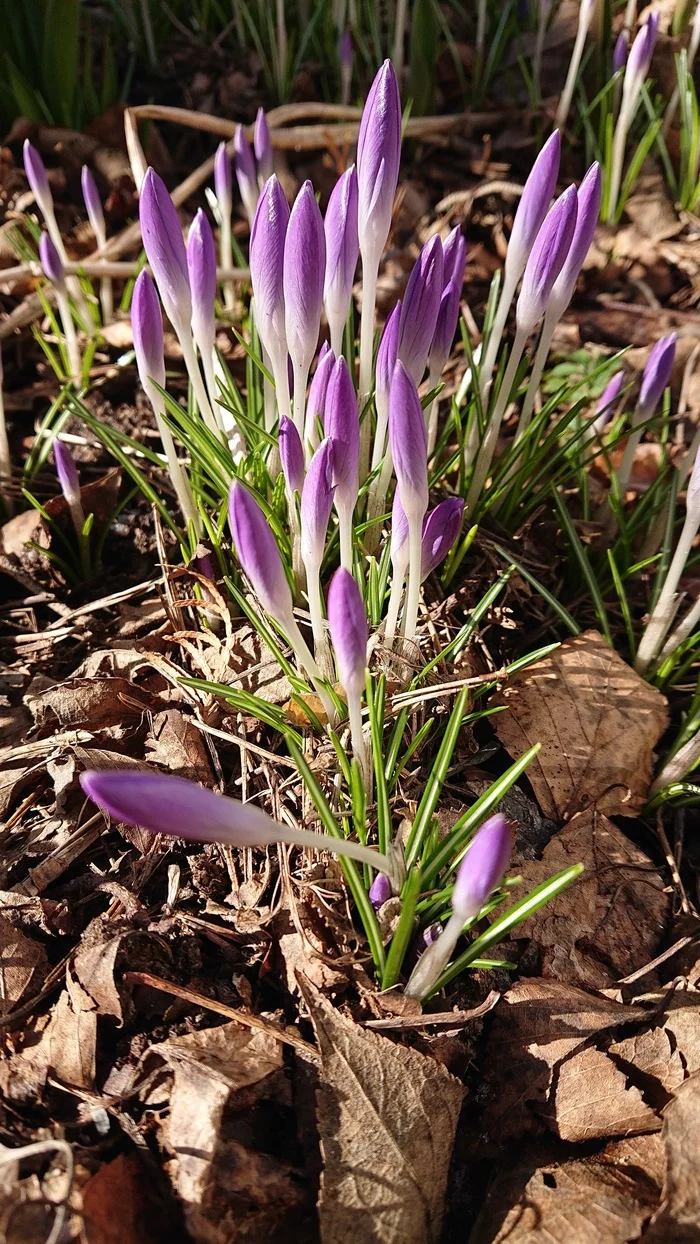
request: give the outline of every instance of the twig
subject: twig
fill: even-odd
[[[493,1009],[499,1001],[501,996],[497,991],[491,991],[485,1000],[475,1008],[465,1011],[444,1012],[433,1014],[419,1014],[411,1016],[398,1016],[366,1021],[363,1027],[379,1030],[403,1030],[427,1028],[432,1026],[443,1027],[460,1027],[473,1020],[481,1017]]]

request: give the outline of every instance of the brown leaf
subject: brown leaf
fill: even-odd
[[[659,1131],[660,1117],[645,1102],[640,1091],[634,1084],[628,1083],[625,1076],[604,1052],[593,1047],[584,1049],[574,1057],[563,1062],[559,1068],[553,1099],[554,1124],[553,1128],[562,1140],[579,1143],[610,1136]]]
[[[494,724],[498,737],[513,758],[519,758],[532,744],[541,743],[541,750],[526,772],[544,814],[560,821],[591,807],[611,815],[637,816],[645,804],[652,775],[652,752],[668,721],[665,698],[624,663],[596,631],[589,631],[565,641],[558,650],[514,676],[491,703],[506,705],[510,711],[496,715]]]
[[[176,1240],[177,1223],[169,1224],[167,1208],[154,1185],[153,1173],[144,1158],[136,1152],[130,1152],[102,1165],[88,1180],[82,1190],[82,1206],[86,1237],[90,1244],[156,1244],[164,1239]]]
[[[485,1203],[469,1239],[469,1244],[624,1244],[638,1237],[658,1202],[659,1188],[653,1177],[660,1142],[658,1137],[645,1137],[610,1144],[601,1155],[562,1163],[525,1157],[501,1171],[490,1186]]]
[[[243,626],[234,636],[234,642],[227,654],[229,667],[220,679],[234,688],[248,691],[270,703],[281,705],[290,698],[292,686],[256,630]]]
[[[94,531],[97,535],[112,520],[117,503],[121,481],[121,469],[113,468],[96,480],[81,487],[80,492],[81,505],[86,516],[94,515]],[[54,520],[69,516],[69,507],[62,494],[57,494],[46,502],[44,507],[49,516]]]
[[[558,1074],[562,1066],[594,1037],[624,1023],[644,1021],[647,1013],[642,1007],[628,1007],[557,981],[525,978],[513,985],[495,1010],[486,1053],[485,1075],[488,1093],[484,1114],[484,1124],[491,1137],[501,1143],[527,1133],[545,1131],[545,1125],[557,1130],[557,1105],[555,1096]],[[569,1102],[561,1101],[560,1108],[566,1109]]]
[[[439,1239],[449,1163],[464,1092],[463,1085],[440,1064],[413,1049],[394,1044],[345,1018],[318,992],[300,978],[300,984],[311,1013],[322,1056],[322,1078],[317,1094],[317,1115],[324,1163],[319,1208],[323,1244],[373,1244],[432,1244]]]
[[[624,1070],[645,1077],[647,1097],[651,1098],[652,1081],[656,1082],[655,1104],[666,1105],[666,1094],[671,1094],[689,1077],[700,1071],[700,994],[689,991],[677,991],[669,999],[663,994],[646,995],[644,1000],[665,1008],[665,1012],[654,1027],[627,1037],[610,1046],[609,1053]]]
[[[0,914],[0,1016],[6,1016],[19,1001],[31,983],[35,989],[41,980],[45,963],[45,954],[41,946],[27,937],[4,916]]]
[[[669,896],[665,894],[663,881],[649,859],[622,834],[605,816],[591,811],[575,816],[547,845],[541,861],[526,861],[520,869],[526,891],[558,871],[582,861],[585,869],[583,876],[519,927],[516,936],[532,938],[541,948],[541,975],[602,989],[639,968],[655,956],[669,911]]]
[[[153,706],[153,701],[125,679],[117,677],[98,679],[75,679],[44,690],[35,695],[27,695],[27,702],[36,725],[43,728],[75,729],[85,727],[94,732],[115,726],[125,726],[137,724],[147,710]]]
[[[67,973],[67,986],[75,1011],[96,1011],[99,1015],[110,1016],[119,1022],[123,1023],[125,998],[121,995],[115,976],[119,955],[128,947],[132,954],[140,954],[142,962],[154,964],[154,951],[161,951],[160,941],[154,936],[100,916],[94,919],[84,932],[79,946]]]
[[[97,1015],[95,1011],[74,1010],[68,992],[63,991],[53,1009],[50,1023],[44,1035],[44,1042],[48,1045],[47,1056],[48,1065],[53,1071],[56,1078],[64,1084],[89,1090],[94,1089],[97,1028]]]
[[[666,1149],[667,1167],[660,1208],[644,1238],[650,1244],[696,1244],[700,1236],[700,1074],[695,1074],[679,1087],[674,1098],[664,1111],[662,1137]]]
[[[212,771],[204,736],[184,713],[174,707],[155,714],[152,720],[151,730],[147,743],[149,761],[168,768],[182,777],[204,784],[210,785],[212,781]]]

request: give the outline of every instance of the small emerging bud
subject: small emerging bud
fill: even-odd
[[[293,496],[295,492],[301,494],[304,481],[304,453],[302,443],[293,420],[282,414],[279,425],[278,446],[282,468],[289,495]]]
[[[266,611],[284,627],[293,617],[292,596],[276,541],[265,516],[250,492],[237,481],[233,482],[229,499],[229,517],[233,542],[239,561],[255,593]]]
[[[459,915],[463,923],[477,915],[492,893],[501,883],[507,870],[512,848],[512,832],[506,819],[501,813],[488,818],[477,832],[458,870],[452,897],[453,911]]]
[[[530,332],[544,315],[555,282],[569,252],[577,219],[577,194],[574,186],[570,186],[555,202],[546,217],[537,236],[526,265],[516,311],[516,320],[519,332]]]
[[[621,370],[612,377],[600,397],[596,409],[596,417],[591,426],[590,431],[591,435],[599,435],[604,429],[612,416],[616,404],[624,384],[625,378],[625,373]]]
[[[371,885],[369,892],[370,901],[375,910],[379,910],[392,896],[392,887],[388,876],[382,873],[378,873]]]
[[[270,132],[264,110],[259,108],[256,117],[254,132],[254,147],[255,155],[258,165],[258,174],[260,187],[273,175],[273,155]]]
[[[64,265],[52,240],[47,233],[42,233],[39,243],[39,257],[44,274],[60,293],[65,293],[66,287]]]
[[[657,341],[652,348],[644,368],[637,408],[637,422],[642,422],[650,417],[656,409],[670,380],[675,354],[676,334],[672,333]]]
[[[105,237],[105,222],[102,204],[94,177],[88,166],[84,164],[81,174],[81,185],[85,206],[92,229],[99,245],[101,245],[100,239]]]
[[[623,83],[623,100],[632,99],[641,88],[648,74],[655,45],[657,40],[660,15],[658,11],[652,11],[644,25],[639,31],[633,42],[626,65]]]
[[[139,215],[143,245],[166,313],[179,335],[189,332],[192,313],[186,251],[178,213],[163,181],[150,166],[144,178],[139,203]]]
[[[329,585],[327,601],[328,618],[339,681],[349,697],[361,697],[365,684],[365,671],[367,664],[368,625],[360,590],[353,575],[341,567],[335,573]]]
[[[433,338],[444,286],[443,272],[444,266],[442,241],[436,234],[424,246],[414,267],[405,293],[401,315],[398,357],[405,365],[415,383],[419,384],[424,373],[428,354]]]
[[[35,147],[26,139],[23,146],[23,159],[26,176],[35,199],[45,218],[53,209],[53,200],[44,163]]]
[[[234,143],[234,149],[236,177],[245,212],[248,218],[252,222],[255,216],[259,195],[258,179],[253,154],[243,126],[238,124],[235,132]]]
[[[222,217],[227,219],[231,216],[232,198],[232,171],[231,160],[225,142],[221,142],[217,148],[214,161],[214,182],[215,194]]]
[[[131,320],[135,354],[141,384],[151,400],[152,380],[162,388],[165,386],[165,372],[163,326],[161,308],[153,281],[148,271],[143,269],[137,278],[133,290],[131,305]]]
[[[454,544],[460,532],[464,510],[464,499],[457,497],[451,497],[441,502],[426,515],[423,526],[422,539],[421,578],[423,580],[443,561]]]
[[[72,455],[67,445],[60,438],[56,438],[53,444],[56,472],[63,495],[71,510],[77,505],[81,505],[79,475]]]

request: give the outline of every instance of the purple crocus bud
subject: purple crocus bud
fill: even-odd
[[[466,255],[466,241],[458,225],[451,231],[443,245],[443,277],[444,289],[452,280],[458,280],[460,292],[463,284]]]
[[[333,442],[327,437],[315,452],[309,464],[301,495],[300,515],[301,519],[301,548],[302,558],[307,569],[319,569],[323,559],[328,524],[333,503],[334,490],[333,483]]]
[[[561,152],[561,139],[559,131],[555,130],[539,153],[525,184],[517,209],[509,241],[504,271],[511,282],[516,283],[523,271],[550,204],[556,186]]]
[[[234,139],[234,149],[236,176],[244,208],[249,221],[253,221],[258,203],[259,191],[254,156],[243,126],[238,124]]]
[[[39,258],[45,276],[62,294],[66,289],[64,265],[52,240],[47,233],[42,233],[39,242]]]
[[[596,409],[596,418],[592,426],[592,431],[599,433],[603,430],[612,415],[625,381],[625,373],[621,370],[611,378],[600,397]]]
[[[215,195],[218,202],[222,217],[230,218],[232,202],[232,171],[231,160],[225,142],[221,142],[217,148],[214,161],[214,179]]]
[[[443,925],[439,922],[434,922],[425,928],[423,932],[423,940],[426,947],[428,947],[436,941],[443,932]]]
[[[401,111],[399,90],[393,65],[387,59],[375,77],[363,110],[357,149],[359,242],[364,264],[376,269],[389,232],[400,163],[401,133]]]
[[[629,34],[627,30],[622,30],[617,39],[614,47],[612,59],[612,70],[614,75],[625,66],[627,59],[629,43]]]
[[[389,434],[391,450],[401,503],[408,518],[418,515],[422,519],[428,504],[427,437],[424,417],[416,386],[403,363],[398,359],[394,371],[389,396]]]
[[[637,93],[648,74],[658,33],[660,15],[658,11],[651,11],[646,23],[642,26],[634,40],[628,57],[623,84],[623,99],[628,99]]]
[[[309,389],[306,411],[305,430],[305,437],[315,450],[318,444],[317,421],[320,420],[323,426],[326,398],[329,381],[336,361],[336,356],[325,341],[320,351],[317,365]]]
[[[165,372],[163,326],[161,309],[154,283],[148,271],[143,269],[137,278],[133,290],[131,305],[131,323],[137,366],[142,387],[150,396],[152,391],[152,380],[163,389],[165,385]]]
[[[35,147],[26,139],[23,146],[23,159],[26,176],[35,199],[40,209],[45,217],[53,211],[53,200],[44,163]]]
[[[637,415],[636,422],[642,422],[654,413],[670,380],[675,354],[676,334],[672,333],[656,341],[651,350],[643,374],[637,406]]]
[[[360,427],[357,400],[353,383],[345,358],[341,356],[335,363],[329,379],[326,395],[324,413],[324,429],[326,436],[333,440],[334,482],[336,487],[335,504],[339,512],[344,509],[353,510],[357,500],[359,484]]]
[[[433,338],[444,285],[443,272],[444,265],[442,240],[436,234],[423,247],[410,276],[403,301],[399,333],[398,358],[404,363],[415,383],[419,384],[424,373],[428,354]]]
[[[142,185],[139,206],[139,215],[143,245],[166,313],[179,335],[189,333],[192,312],[186,250],[177,210],[163,181],[153,169],[149,166]]]
[[[443,290],[428,359],[430,377],[438,380],[449,357],[459,316],[462,281],[453,278]]]
[[[404,578],[408,566],[409,556],[408,533],[408,522],[401,501],[399,487],[395,490],[392,508],[390,553],[394,577]]]
[[[252,588],[266,611],[284,627],[293,617],[292,597],[277,544],[266,517],[249,491],[239,481],[234,481],[229,495],[229,518],[233,542],[239,560]]]
[[[256,117],[254,132],[254,149],[258,167],[259,185],[263,185],[273,173],[273,154],[270,133],[266,117],[263,109],[259,108]]]
[[[570,186],[556,201],[548,213],[538,234],[527,262],[516,310],[516,321],[519,332],[530,332],[544,315],[554,285],[570,249],[576,224],[577,212],[577,196],[575,186]]]
[[[56,472],[63,495],[71,510],[76,504],[80,505],[80,485],[78,472],[72,455],[67,445],[59,438],[55,438],[53,444]]]
[[[477,832],[458,870],[452,896],[453,911],[459,914],[463,922],[477,915],[491,894],[501,882],[507,870],[512,848],[512,833],[506,818],[499,813],[487,819]]]
[[[587,255],[594,236],[600,210],[602,181],[600,166],[596,161],[588,170],[577,192],[577,209],[575,226],[571,243],[562,267],[552,289],[548,312],[559,318],[569,304],[573,295],[577,279]]]
[[[105,237],[105,222],[102,204],[94,177],[88,166],[84,164],[81,174],[81,188],[86,209],[93,232],[100,245],[100,239]]]
[[[340,351],[343,329],[348,315],[352,294],[352,288],[359,252],[358,225],[358,189],[356,168],[353,164],[340,178],[332,191],[326,213],[324,224],[326,248],[326,262],[323,298],[333,346],[336,353]]]
[[[335,573],[328,588],[327,605],[328,619],[339,681],[349,697],[361,697],[364,688],[367,663],[368,625],[360,590],[353,575],[341,566]]]
[[[375,397],[379,419],[386,416],[390,388],[398,354],[399,338],[402,307],[402,302],[399,300],[386,321],[379,344],[377,352],[375,380]]]
[[[252,288],[255,300],[256,325],[263,345],[272,359],[286,359],[287,347],[286,342],[283,279],[285,240],[289,218],[289,207],[278,179],[274,175],[265,183],[259,199],[251,231],[249,258]]]
[[[323,284],[325,264],[325,239],[322,219],[311,182],[307,180],[297,195],[289,219],[284,250],[283,279],[286,336],[289,353],[295,369],[295,382],[305,387],[306,379],[318,343],[323,296]]]
[[[373,907],[378,911],[392,896],[392,888],[391,883],[387,875],[382,873],[378,873],[373,881],[369,891],[369,897]]]
[[[295,492],[302,492],[304,480],[304,453],[302,443],[293,420],[282,414],[279,424],[278,446],[282,468],[289,495],[293,496]]]
[[[189,231],[186,251],[192,306],[192,331],[197,345],[203,357],[212,355],[214,349],[216,330],[214,307],[217,287],[216,260],[216,250],[212,229],[201,207],[196,214]]]
[[[464,499],[457,497],[451,497],[441,502],[426,515],[423,525],[422,538],[421,577],[422,581],[443,561],[454,544],[460,532],[464,510]]]

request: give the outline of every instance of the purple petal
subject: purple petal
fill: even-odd
[[[334,447],[334,482],[336,487],[335,506],[345,506],[352,509],[356,503],[359,486],[360,429],[357,401],[353,383],[345,358],[341,356],[336,362],[329,379],[324,408],[324,434],[332,439]]]
[[[265,516],[255,500],[243,485],[236,481],[232,485],[229,500],[229,517],[233,542],[240,563],[255,593],[266,611],[284,626],[292,615],[292,598],[278,546]]]
[[[444,289],[451,282],[456,280],[459,284],[460,294],[464,278],[464,272],[466,257],[466,241],[459,227],[455,227],[450,233],[443,246],[443,277]]]
[[[27,138],[23,146],[23,159],[25,171],[30,187],[39,206],[44,212],[44,204],[53,202],[45,166],[38,152]]]
[[[559,131],[555,130],[539,153],[526,182],[516,213],[508,245],[506,268],[514,281],[523,272],[529,255],[549,207],[556,185],[560,159],[561,139]]]
[[[302,491],[304,480],[304,453],[302,443],[293,420],[282,414],[279,424],[278,446],[282,468],[288,489],[291,494]]]
[[[307,567],[320,567],[324,555],[327,530],[334,497],[333,476],[333,442],[327,437],[315,452],[308,467],[301,496],[300,514],[301,520],[301,549],[303,561]]]
[[[215,303],[217,287],[216,258],[216,250],[212,230],[204,211],[200,208],[197,212],[189,231],[187,247],[187,261],[192,304],[192,328],[195,339],[202,353],[213,350],[215,337]]]
[[[165,387],[165,372],[163,326],[161,309],[154,283],[148,271],[144,269],[137,278],[133,290],[131,305],[131,322],[137,366],[142,386],[146,389],[150,380],[155,381],[160,387]]]
[[[289,207],[278,179],[273,175],[265,184],[260,196],[251,231],[249,258],[252,288],[255,300],[256,324],[262,343],[272,358],[279,357],[280,353],[286,352],[285,319],[283,281],[285,240],[289,217]]]
[[[676,334],[672,333],[657,341],[652,348],[643,373],[638,404],[638,410],[640,414],[640,422],[651,416],[657,407],[670,380],[675,354]]]
[[[378,873],[373,881],[369,891],[369,897],[373,907],[377,910],[392,897],[392,887],[389,878],[384,874]]]
[[[163,181],[153,169],[149,167],[144,178],[139,204],[139,215],[143,244],[166,314],[177,330],[189,330],[191,319],[191,304],[185,245],[177,211]]]
[[[214,179],[215,193],[221,212],[223,216],[230,217],[232,198],[232,171],[231,160],[225,142],[221,142],[217,148],[214,163]]]
[[[314,193],[312,183],[307,180],[299,191],[290,215],[284,250],[283,275],[286,337],[289,353],[296,368],[308,370],[316,350],[319,335],[323,295],[323,283],[325,267],[325,239],[321,214]]]
[[[88,166],[84,164],[81,174],[81,187],[87,213],[94,233],[97,239],[104,233],[105,229],[104,215],[102,204],[94,177]]]
[[[358,193],[358,215],[361,252],[367,258],[372,255],[372,262],[378,261],[388,235],[399,172],[401,140],[401,109],[398,85],[392,63],[386,60],[375,77],[363,110],[357,149]]]
[[[629,31],[622,30],[617,39],[614,47],[612,61],[612,68],[613,74],[619,71],[625,64],[627,60],[629,41]]]
[[[443,290],[428,359],[430,375],[438,379],[449,357],[459,317],[462,281],[454,278]]]
[[[361,696],[365,681],[365,671],[367,664],[368,625],[360,590],[353,576],[341,566],[335,573],[329,585],[327,599],[327,612],[339,681],[349,696]]]
[[[51,238],[47,233],[42,233],[39,242],[39,258],[45,277],[60,291],[65,290],[65,272],[63,263]]]
[[[423,248],[410,276],[403,302],[399,333],[398,357],[405,365],[416,384],[420,383],[425,369],[429,349],[433,338],[444,285],[443,274],[444,263],[442,241],[436,234]]]
[[[627,62],[623,84],[623,93],[628,96],[637,90],[647,77],[658,33],[660,15],[658,11],[652,11],[645,24],[639,31],[632,45]]]
[[[536,239],[526,266],[517,306],[516,318],[519,329],[530,331],[544,314],[554,284],[568,255],[575,229],[577,213],[577,196],[575,186],[570,186],[555,202],[546,217]]]
[[[326,261],[323,298],[329,323],[332,319],[343,323],[347,317],[351,301],[353,282],[359,254],[358,221],[358,191],[357,174],[354,164],[339,179],[330,196],[324,223],[326,250]]]
[[[407,517],[418,516],[422,519],[428,504],[427,439],[424,416],[415,383],[400,360],[395,365],[389,396],[389,438],[401,502]]]
[[[600,210],[602,181],[600,166],[596,161],[588,170],[577,192],[577,216],[572,241],[564,263],[552,289],[552,299],[560,316],[566,308],[573,295],[577,279],[587,255],[594,236]]]
[[[264,110],[259,108],[256,117],[254,132],[254,145],[255,155],[258,165],[259,181],[264,184],[273,173],[273,155],[270,132]]]
[[[252,150],[242,125],[238,125],[234,137],[234,152],[236,177],[245,212],[250,220],[254,219],[258,203],[259,193],[257,174]]]
[[[54,456],[57,475],[62,492],[68,504],[73,505],[76,501],[80,502],[80,485],[78,472],[71,452],[67,445],[59,438],[55,438],[53,444]]]
[[[601,431],[611,416],[624,384],[625,376],[624,371],[620,370],[611,378],[599,399],[596,411],[596,421],[594,426],[596,431]],[[598,427],[598,420],[605,418],[603,423]]]
[[[441,502],[427,514],[423,524],[421,574],[423,581],[443,561],[454,544],[460,532],[464,510],[464,502],[462,498],[452,497]]]
[[[398,301],[386,322],[379,344],[377,353],[375,379],[375,395],[378,413],[382,411],[388,402],[389,392],[398,354],[399,336],[402,307],[402,302]]]
[[[512,833],[505,817],[499,813],[487,819],[477,832],[458,870],[452,897],[453,910],[461,915],[465,921],[477,915],[491,894],[501,883],[507,870],[512,849]]]
[[[309,390],[306,415],[307,425],[313,426],[318,418],[323,424],[328,385],[336,361],[335,356],[326,343],[324,342]]]

